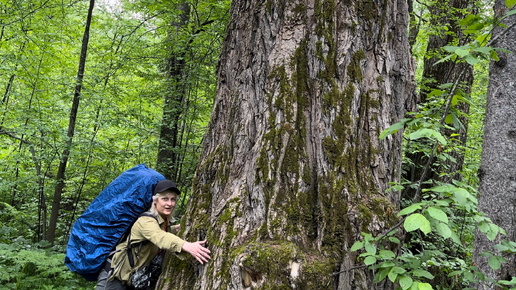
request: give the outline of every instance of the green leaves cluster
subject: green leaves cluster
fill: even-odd
[[[62,198],[56,241],[62,244],[66,242],[69,228],[74,220],[100,191],[123,171],[138,164],[144,163],[155,169],[163,114],[163,97],[179,93],[170,76],[172,54],[187,64],[187,70],[179,79],[183,88],[183,101],[173,109],[182,113],[178,127],[181,134],[174,149],[182,166],[177,180],[184,192],[188,192],[200,151],[201,141],[210,117],[215,91],[215,68],[227,22],[230,1],[208,0],[185,3],[190,7],[192,21],[180,29],[172,31],[171,24],[182,18],[179,1],[120,1],[115,9],[103,6],[104,1],[97,1],[94,9],[84,81],[65,181],[66,185]],[[0,18],[0,86],[3,92],[0,101],[0,201],[11,205],[18,210],[24,209],[32,213],[31,226],[24,235],[30,240],[44,239],[43,224],[48,221],[55,185],[55,179],[59,161],[67,140],[67,126],[70,113],[88,1],[18,1],[7,0],[0,3],[2,14]]]
[[[370,233],[362,233],[363,240],[354,242],[351,251],[359,251],[358,260],[375,273],[375,283],[388,279],[400,289],[470,289],[471,283],[487,283],[505,289],[516,286],[516,278],[509,281],[496,281],[486,276],[471,262],[472,238],[475,226],[491,241],[501,241],[495,248],[496,252],[485,252],[480,255],[488,258],[489,265],[495,271],[500,269],[506,261],[505,255],[514,254],[516,243],[502,239],[506,232],[477,210],[476,185],[471,179],[455,180],[450,177],[446,183],[436,179],[431,179],[422,183],[403,181],[392,186],[389,190],[401,191],[410,188],[422,194],[403,201],[403,208],[398,215],[402,221],[388,232],[375,238]],[[448,152],[452,150],[461,149],[454,138],[458,135],[450,132],[464,128],[460,119],[465,115],[457,108],[462,102],[475,106],[471,98],[463,92],[459,83],[448,83],[440,86],[426,95],[426,101],[419,111],[410,113],[410,118],[406,118],[384,130],[380,136],[380,140],[400,131],[404,131],[406,154],[418,152],[425,158],[436,157],[428,170],[444,170],[437,173],[442,177],[455,174],[444,172],[446,163],[455,160]],[[516,14],[515,9],[499,19],[490,19],[480,15],[467,15],[460,23],[463,27],[463,32],[473,38],[470,44],[442,47],[450,54],[439,61],[463,61],[471,65],[477,65],[493,59],[498,60],[497,52],[506,50],[485,46],[489,39],[492,27],[508,16]],[[403,227],[403,232],[412,237],[401,242],[397,236],[398,227]],[[515,1],[505,1],[510,9],[515,5]],[[439,283],[433,280],[439,275]],[[446,277],[448,282],[444,283],[442,277]],[[448,129],[446,137],[442,132]]]
[[[50,248],[48,243],[44,241],[36,244],[32,244],[23,238],[17,238],[7,243],[4,241],[0,241],[0,283],[4,289],[15,289],[19,290],[30,289],[91,289],[95,286],[95,282],[87,282],[81,277],[70,272],[63,262],[64,260],[63,248],[56,247]],[[12,229],[0,226],[0,232],[12,231]]]
[[[457,265],[447,264],[435,259],[434,257],[445,257],[444,247],[437,247],[433,249],[424,250],[418,254],[414,254],[403,245],[401,253],[395,252],[386,247],[392,244],[401,244],[400,240],[395,235],[398,229],[394,229],[383,236],[375,238],[370,234],[362,233],[364,239],[353,244],[350,251],[365,251],[359,255],[358,259],[375,271],[375,282],[377,283],[387,278],[394,283],[398,283],[401,289],[433,289],[430,282],[434,277],[429,268],[435,267],[437,271],[448,271],[448,277],[461,276],[466,288],[470,282],[475,282],[489,280],[474,266],[468,266],[462,261]],[[403,217],[403,228],[405,232],[420,232],[426,235],[440,236],[442,241],[450,240],[457,246],[461,246],[462,242],[456,231],[456,225],[452,223],[453,213],[452,208],[459,208],[472,216],[477,223],[479,230],[485,234],[492,242],[500,235],[506,235],[506,232],[476,210],[477,201],[475,195],[463,188],[448,184],[431,188],[424,191],[433,198],[412,204],[399,212],[398,216]],[[497,271],[506,260],[502,256],[491,253],[481,254],[489,258],[489,265]],[[516,253],[516,243],[504,241],[495,248],[504,253]],[[490,281],[499,285],[509,285],[510,281]],[[448,265],[449,271],[442,267]]]
[[[411,258],[407,255],[399,258],[393,251],[383,247],[378,238],[373,238],[371,234],[365,233],[361,233],[365,240],[355,242],[351,248],[351,251],[355,251],[366,250],[358,256],[358,259],[364,258],[363,260],[364,264],[369,266],[376,273],[374,282],[377,283],[387,278],[394,283],[398,283],[401,289],[405,290],[408,289],[432,289],[432,286],[428,283],[420,281],[422,278],[433,279],[433,275],[429,272],[418,268],[420,265],[417,260]],[[384,236],[390,242],[396,244],[400,244],[400,240],[393,235],[397,232],[393,231]]]

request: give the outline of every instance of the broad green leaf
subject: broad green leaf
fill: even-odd
[[[390,268],[395,266],[395,264],[391,261],[388,261],[384,262],[380,264],[380,268],[384,268],[388,267]]]
[[[406,215],[412,213],[417,210],[422,208],[420,203],[416,203],[418,204],[413,204],[405,208],[398,213],[398,216]]]
[[[452,231],[451,234],[451,239],[456,243],[460,245],[462,245],[462,244],[459,238],[456,233]]]
[[[366,252],[361,254],[357,257],[361,258],[359,257],[365,257],[370,256],[373,254]]]
[[[400,244],[400,240],[398,238],[394,237],[389,237],[389,240],[394,243],[399,244]]]
[[[456,49],[458,50],[455,50],[455,53],[461,57],[464,57],[470,54],[469,50],[460,49]]]
[[[380,258],[385,259],[391,259],[395,258],[395,254],[392,251],[388,250],[380,250],[379,253]]]
[[[485,23],[484,23],[478,22],[480,23],[476,23],[469,25],[468,26],[466,30],[463,31],[467,34],[472,34],[485,27]]]
[[[447,115],[445,119],[445,122],[448,124],[452,124],[453,122],[453,117],[451,113]]]
[[[460,129],[462,126],[463,128],[462,123],[455,113],[452,114],[453,124],[455,129]],[[461,99],[463,99],[462,97]]]
[[[433,187],[428,190],[430,190],[434,192],[438,192],[439,193],[443,192],[446,193],[450,193],[456,190],[458,188],[452,185],[448,184],[449,185],[445,185]]]
[[[479,62],[478,58],[477,58],[470,54],[469,54],[467,55],[466,55],[464,59],[465,59],[467,63],[471,65],[475,65]]]
[[[455,46],[444,46],[443,49],[449,52],[455,53],[454,52],[458,49],[460,48],[456,46]]]
[[[415,276],[420,277],[424,277],[431,280],[432,279],[434,279],[434,276],[426,270],[417,269],[412,272],[412,274]]]
[[[482,221],[477,224],[478,229],[483,233],[487,233],[490,229],[489,224],[487,222],[483,221]]]
[[[477,16],[473,14],[468,14],[466,17],[459,22],[461,26],[465,26],[470,24],[476,22],[477,18]]]
[[[509,247],[505,245],[499,244],[495,245],[494,244],[493,248],[501,252],[503,252],[509,250]]]
[[[375,281],[377,283],[382,281],[390,273],[391,269],[392,268],[388,267],[386,268],[382,268],[375,276],[374,282]]]
[[[395,282],[398,275],[406,272],[406,270],[400,267],[393,267],[389,273],[388,275],[389,279],[393,282]]]
[[[395,185],[391,187],[390,186],[387,190],[386,188],[386,193],[388,193],[393,190],[396,191],[400,191],[404,189],[404,186],[400,185]]]
[[[401,123],[396,123],[392,125],[388,128],[386,129],[380,134],[379,139],[383,139],[389,135],[396,133],[399,130],[404,128],[404,123],[403,123],[399,122]]]
[[[375,246],[368,242],[365,243],[365,248],[366,252],[372,255],[376,255],[376,252],[377,250]]]
[[[488,251],[483,251],[483,252],[479,254],[479,256],[484,257],[490,257],[494,256],[493,253],[492,253]]]
[[[480,271],[476,271],[475,274],[478,278],[479,279],[482,281],[485,281],[486,279],[485,275],[481,272]],[[477,289],[472,289],[475,290]]]
[[[447,224],[449,221],[447,215],[440,209],[436,207],[430,207],[426,209],[426,210],[431,217],[438,220],[443,222]]]
[[[476,51],[484,54],[489,55],[492,50],[493,52],[493,48],[489,47],[480,47],[472,49],[472,51]]]
[[[375,263],[376,263],[377,259],[376,258],[372,256],[369,256],[365,258],[364,261],[365,265],[371,265]]]
[[[456,189],[453,193],[455,200],[456,203],[460,205],[464,206],[466,205],[469,194],[470,193],[466,190],[462,188],[456,188]]]
[[[416,140],[425,137],[429,138],[432,137],[436,138],[441,143],[446,146],[447,142],[440,132],[437,131],[432,129],[426,128],[422,128],[410,134],[409,137],[410,140]]]
[[[441,144],[446,145],[447,143],[446,139],[444,138],[440,132],[434,130],[432,133],[432,134]]]
[[[450,202],[451,204],[451,200],[449,199],[445,199],[443,200],[435,200],[435,202],[437,205],[446,206],[446,207],[449,206]]]
[[[505,2],[506,6],[510,9],[516,4],[516,0],[505,0]]]
[[[431,225],[429,221],[425,218],[425,222],[424,220],[423,223],[420,228],[420,229],[425,235],[430,233],[432,229],[431,230]]]
[[[427,99],[428,99],[434,96],[441,96],[444,92],[444,91],[436,89],[437,90],[433,90],[427,95]]]
[[[435,132],[436,131],[431,129],[425,128],[421,129],[420,129],[414,132],[409,135],[410,140],[416,140],[420,138],[433,136],[433,132]]]
[[[488,262],[491,268],[496,271],[497,270],[501,267],[501,263],[500,262],[496,256],[492,256],[494,257],[490,257]]]
[[[411,286],[410,290],[417,290],[419,289],[418,285],[419,287],[419,282],[413,282],[412,286]]]
[[[364,242],[362,241],[356,241],[353,245],[350,250],[352,251],[356,251],[364,247]]]
[[[496,225],[492,223],[488,225],[490,226],[490,228],[488,232],[486,233],[487,237],[490,241],[493,241],[495,239],[499,232],[499,227]]]
[[[499,61],[499,58],[497,52],[493,50],[494,51],[491,51],[490,55],[493,60],[498,61]]]
[[[413,281],[411,277],[407,275],[400,275],[399,277],[399,281],[400,287],[404,290],[405,290],[411,287],[413,283]]]
[[[516,277],[512,277],[511,281],[503,281],[505,280],[499,281],[500,284],[507,285],[514,285],[512,286],[516,285]]]
[[[439,223],[436,225],[437,231],[442,237],[446,239],[451,237],[451,233],[452,233],[451,229],[449,228],[447,224],[441,223]]]
[[[426,226],[427,223],[429,227],[429,221],[422,215],[418,213],[416,213],[407,217],[405,221],[404,222],[404,226],[405,228],[408,232],[416,230]]]
[[[419,283],[418,288],[420,290],[431,290],[433,289],[431,285],[427,283]]]

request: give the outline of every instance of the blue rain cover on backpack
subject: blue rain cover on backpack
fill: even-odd
[[[165,177],[144,164],[140,164],[124,172],[107,186],[92,202],[82,215],[75,222],[71,231],[66,253],[65,263],[72,272],[76,272],[89,281],[95,281],[108,255],[114,248],[121,237],[139,216],[143,212],[151,205],[154,186]]]

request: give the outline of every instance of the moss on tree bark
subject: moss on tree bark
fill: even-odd
[[[189,241],[207,237],[213,258],[206,266],[197,265],[191,260],[170,259],[160,284],[163,289],[370,289],[373,274],[363,269],[344,272],[339,275],[330,274],[356,264],[356,257],[348,250],[362,231],[378,234],[396,223],[399,195],[395,192],[386,193],[387,183],[399,180],[401,160],[401,132],[380,141],[378,137],[381,131],[398,121],[414,104],[413,62],[410,54],[406,30],[408,18],[406,1],[274,1],[260,2],[250,0],[233,2],[232,17],[218,67],[218,91],[200,162],[195,176],[191,199],[183,221],[181,234]]]

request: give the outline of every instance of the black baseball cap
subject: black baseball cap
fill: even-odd
[[[171,190],[175,192],[179,195],[181,194],[180,190],[176,187],[176,185],[173,181],[169,180],[163,180],[159,182],[158,182],[155,187],[154,190],[153,195],[163,192],[167,190]]]

